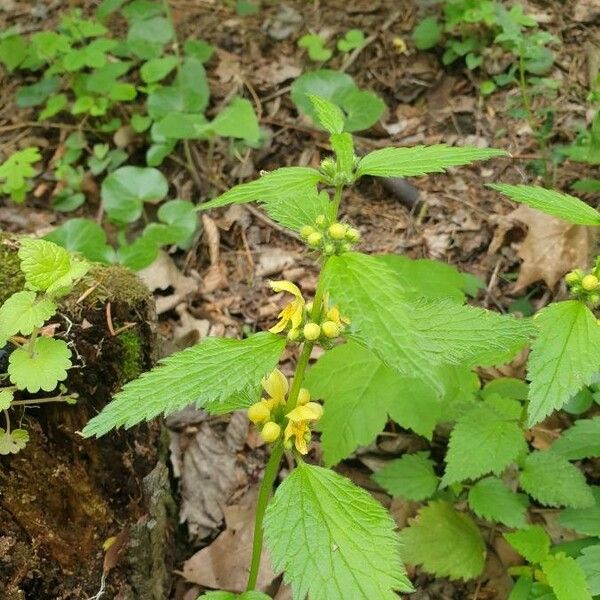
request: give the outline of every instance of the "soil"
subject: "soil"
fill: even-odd
[[[356,137],[360,152],[383,146],[441,143],[492,146],[509,150],[513,157],[406,182],[365,180],[352,192],[344,204],[345,217],[363,232],[360,250],[441,259],[481,278],[487,287],[477,302],[507,313],[517,300],[538,308],[565,291],[537,280],[521,290],[513,286],[526,226],[507,225],[506,216],[515,208],[483,185],[490,182],[536,182],[526,165],[540,157],[531,132],[506,114],[507,97],[515,90],[498,92],[484,102],[476,92],[481,78],[458,64],[444,69],[436,52],[415,52],[409,35],[427,3],[404,0],[288,0],[285,4],[265,2],[257,16],[238,17],[229,4],[202,0],[170,0],[179,38],[196,37],[210,41],[218,50],[207,66],[211,93],[210,116],[238,92],[251,99],[269,135],[264,148],[236,156],[226,142],[217,141],[210,151],[204,144],[190,144],[199,182],[178,161],[164,163],[176,196],[200,202],[241,181],[253,179],[260,170],[298,164],[316,166],[329,149],[326,136],[299,117],[289,97],[289,83],[303,70],[313,68],[295,42],[308,30],[336,39],[352,27],[376,36],[348,66],[337,56],[327,66],[347,69],[361,87],[375,90],[389,107],[380,124]],[[66,302],[60,332],[73,341],[85,370],[75,370],[68,383],[83,398],[77,407],[43,408],[26,416],[33,441],[21,455],[0,459],[0,597],[43,600],[91,598],[100,589],[103,571],[108,572],[106,598],[193,599],[200,588],[172,574],[199,547],[211,541],[220,531],[218,526],[201,544],[172,523],[176,509],[169,490],[181,502],[175,473],[154,466],[166,456],[158,422],[96,441],[83,441],[76,433],[123,382],[148,368],[156,358],[195,340],[176,336],[183,314],[173,307],[156,317],[144,288],[122,270],[110,268],[92,275],[100,284],[83,304]],[[270,327],[275,311],[265,280],[275,275],[298,282],[309,293],[315,286],[315,268],[297,238],[283,232],[258,209],[211,212],[203,221],[204,233],[188,252],[173,255],[179,269],[198,284],[183,302],[186,317],[207,323],[211,335],[240,336],[243,330]],[[543,19],[544,28],[561,38],[554,75],[563,81],[556,103],[556,144],[572,142],[578,125],[589,121],[587,63],[600,44],[598,23],[578,20],[584,0],[526,2],[526,10]],[[14,109],[13,96],[18,78],[4,74],[0,96],[0,148],[3,154],[36,142],[49,157],[70,130],[44,129],[32,123],[31,113]],[[0,10],[0,27],[17,25],[26,31],[51,27],[67,4],[91,13],[96,1],[36,2],[9,0],[13,10]],[[48,194],[41,193],[22,206],[0,203],[0,228],[15,233],[44,233],[64,218],[48,208]],[[463,585],[419,576],[419,600],[504,599],[498,581],[481,581]],[[597,169],[566,161],[557,169],[556,186],[565,190],[577,178],[598,176]],[[2,292],[16,282],[12,243],[0,243]],[[262,449],[245,449],[243,461],[246,479],[256,481],[265,457]],[[186,421],[170,429],[189,443],[199,430],[195,422]],[[98,206],[97,186],[91,186],[87,204],[75,216],[93,216]],[[369,470],[356,459],[340,467],[359,482]],[[111,335],[106,306],[116,327],[134,323],[123,335]],[[164,526],[154,535],[144,525],[153,514]],[[117,551],[105,554],[101,543],[115,535]],[[281,38],[290,15],[297,18],[286,37]],[[398,53],[397,38],[407,41],[408,53]],[[156,549],[152,556],[130,550],[146,546]],[[129,148],[142,165],[142,147]],[[223,433],[227,419],[217,420],[216,430]],[[95,284],[89,280],[70,300]],[[149,588],[150,573],[158,588]],[[499,227],[507,233],[498,242]]]

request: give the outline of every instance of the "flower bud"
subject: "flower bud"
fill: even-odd
[[[331,255],[335,253],[335,247],[333,244],[329,243],[324,246],[324,251],[327,256]]]
[[[281,431],[281,427],[276,423],[272,421],[268,421],[264,426],[261,432],[261,435],[265,442],[269,443],[273,443],[280,437]]]
[[[310,314],[312,311],[314,304],[312,300],[307,302],[306,301],[305,308],[306,312]]]
[[[322,227],[326,224],[326,216],[323,214],[321,214],[317,216],[315,222],[317,226]]]
[[[322,330],[324,335],[328,338],[335,338],[339,336],[341,329],[339,325],[333,321],[326,321],[322,323]]]
[[[331,225],[328,229],[329,235],[335,240],[339,240],[343,239],[345,235],[347,230],[347,226],[343,224],[338,222]]]
[[[600,294],[596,293],[594,293],[590,295],[588,299],[590,303],[592,306],[596,306],[599,302],[600,304]]]
[[[323,237],[321,233],[315,231],[308,236],[307,239],[308,244],[313,247],[318,247],[321,242]]]
[[[351,250],[352,250],[352,246],[349,242],[345,241],[340,244],[340,248],[342,252],[347,252]]]
[[[270,417],[270,411],[268,407],[265,403],[261,401],[250,406],[247,412],[249,420],[254,424],[258,424],[266,422]]]
[[[580,281],[581,275],[578,271],[571,271],[565,276],[565,280],[568,285],[572,285],[577,283]]]
[[[301,228],[300,233],[300,234],[303,239],[307,239],[311,234],[315,232],[315,228],[309,225],[306,225]]]
[[[584,276],[581,282],[582,287],[584,290],[589,292],[594,291],[600,287],[600,280],[595,275],[589,274]]]
[[[313,341],[317,340],[320,336],[321,332],[321,328],[318,324],[313,322],[308,322],[304,327],[303,331],[305,339],[309,341]]]
[[[308,403],[310,401],[311,397],[309,390],[305,388],[301,388],[299,391],[297,402],[298,405],[304,405]]]
[[[357,229],[353,228],[349,228],[346,233],[345,236],[346,240],[347,240],[352,243],[357,243],[360,239],[360,233]]]
[[[301,333],[299,329],[290,329],[290,330],[287,335],[288,340],[293,341],[297,341],[300,337]]]

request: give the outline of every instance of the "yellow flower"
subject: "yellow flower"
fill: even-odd
[[[289,384],[287,379],[283,373],[276,368],[271,374],[263,378],[261,382],[263,388],[267,393],[269,397],[265,402],[266,402],[270,410],[277,406],[286,402],[286,396],[289,390]]]
[[[345,325],[349,324],[351,322],[348,318],[341,315],[338,306],[331,306],[327,311],[326,316],[327,320],[331,321],[336,324],[341,328]]]
[[[294,444],[297,450],[302,454],[307,454],[308,450],[308,445],[307,443],[310,439],[310,430],[308,426],[310,422],[319,420],[323,413],[323,409],[320,404],[313,402],[309,402],[305,404],[297,406],[287,414],[288,421],[284,433],[284,442],[288,442],[292,438],[294,438]]]
[[[291,282],[284,280],[280,281],[271,281],[270,285],[274,292],[280,292],[284,291],[294,295],[294,300],[290,303],[280,312],[278,316],[280,320],[276,325],[268,330],[273,333],[279,333],[285,330],[290,323],[293,329],[298,329],[302,323],[305,303],[304,299],[301,292],[297,286]]]

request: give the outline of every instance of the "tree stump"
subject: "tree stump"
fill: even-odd
[[[78,433],[122,385],[153,365],[157,354],[156,319],[153,297],[135,274],[119,266],[95,266],[62,303],[59,313],[51,322],[57,324],[56,334],[69,341],[74,364],[66,384],[70,392],[79,393],[77,405],[47,404],[21,411],[11,410],[11,420],[28,430],[31,438],[25,449],[15,455],[0,457],[0,597],[5,600],[30,599],[34,600],[81,599],[94,596],[100,588],[104,573],[111,569],[104,598],[167,599],[170,575],[169,560],[174,511],[166,467],[157,466],[161,427],[155,423],[143,424],[130,431],[112,433],[98,440],[84,440]],[[19,238],[0,234],[0,304],[23,285],[17,254]],[[149,513],[162,539],[144,529]],[[115,536],[117,545],[105,555],[102,544]]]

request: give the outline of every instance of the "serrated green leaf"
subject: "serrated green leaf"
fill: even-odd
[[[342,173],[350,180],[353,175],[354,163],[355,159],[353,139],[350,133],[335,133],[330,136],[330,141],[333,149],[336,155],[336,159],[338,172]]]
[[[525,459],[524,466],[519,478],[521,488],[539,502],[547,506],[565,506],[575,508],[584,508],[593,506],[595,501],[591,489],[586,483],[585,477],[581,471],[562,457],[549,451],[537,451],[532,453]]]
[[[437,490],[439,483],[439,479],[434,471],[434,462],[428,456],[427,452],[419,452],[414,454],[406,454],[399,459],[391,461],[385,465],[383,469],[375,473],[372,478],[392,496],[414,501],[421,501],[431,498]]]
[[[381,177],[402,177],[423,175],[429,173],[444,173],[448,167],[467,165],[476,161],[507,155],[506,151],[495,149],[483,149],[472,147],[452,147],[441,144],[430,146],[400,147],[390,147],[373,151],[362,158],[358,165],[356,176],[360,177],[366,175]]]
[[[275,367],[285,344],[285,338],[268,333],[260,333],[244,340],[208,338],[197,345],[164,359],[158,366],[127,384],[102,411],[87,424],[83,431],[84,437],[100,436],[112,429],[123,426],[127,429],[143,420],[150,420],[161,413],[168,414],[192,403],[199,407],[210,401],[224,401],[231,396],[257,386],[261,378]]]
[[[20,240],[20,248],[18,253],[21,263],[21,269],[25,276],[26,286],[32,290],[45,292],[52,295],[60,295],[65,293],[72,285],[74,281],[85,275],[88,269],[87,264],[70,256],[65,249],[49,241],[40,239],[24,238]]]
[[[558,600],[593,600],[587,585],[585,573],[577,562],[573,558],[561,553],[550,556],[541,563],[541,569]]]
[[[291,584],[294,600],[346,600],[397,600],[394,590],[407,592],[413,589],[405,575],[400,559],[398,538],[394,531],[394,524],[387,511],[364,490],[352,484],[349,480],[330,470],[301,463],[279,487],[265,515],[265,538],[276,571],[284,571],[284,582]]]
[[[43,296],[38,298],[36,293],[32,291],[21,291],[10,296],[0,308],[0,347],[4,346],[8,338],[18,333],[25,335],[31,334],[34,329],[42,327],[46,320],[55,314],[57,308],[55,303],[49,298]]]
[[[534,321],[538,328],[538,335],[533,343],[528,364],[528,378],[531,382],[529,395],[528,424],[532,426],[563,406],[584,386],[590,384],[594,375],[598,372],[600,363],[600,327],[591,311],[582,303],[576,300],[552,303],[538,313]]]
[[[292,230],[299,231],[307,224],[314,224],[317,217],[323,214],[330,220],[334,220],[333,212],[334,208],[333,203],[330,202],[329,195],[324,191],[318,194],[314,191],[302,196],[293,196],[267,202],[263,204],[264,209],[273,220]]]
[[[71,366],[71,352],[66,343],[62,340],[46,337],[38,337],[35,341],[31,350],[27,345],[16,349],[9,356],[8,374],[12,383],[20,389],[27,389],[30,393],[35,393],[41,390],[49,392],[56,388],[57,384],[67,378],[67,371]]]
[[[36,174],[36,170],[31,166],[42,158],[37,147],[29,147],[11,154],[0,166],[0,192],[9,195],[13,201],[19,203],[24,202],[27,192],[30,188],[28,180]]]
[[[528,503],[526,496],[511,491],[500,479],[493,477],[488,477],[477,482],[469,491],[468,500],[471,510],[479,517],[488,521],[501,523],[509,527],[520,528],[526,527],[526,510]]]
[[[389,414],[404,427],[411,428],[421,435],[430,437],[441,413],[441,402],[435,391],[419,380],[402,376],[382,363],[380,359],[368,350],[353,342],[349,342],[325,353],[310,370],[305,380],[305,385],[314,397],[325,400],[325,410],[320,423],[322,434],[321,440],[326,464],[332,465],[347,457],[360,446],[370,444],[384,428]]]
[[[595,596],[600,594],[600,544],[592,546],[590,546],[584,549],[576,561],[585,574],[590,593]]]
[[[293,196],[301,197],[315,194],[316,186],[322,179],[321,174],[315,169],[304,167],[284,167],[264,174],[260,179],[235,186],[223,194],[199,207],[203,211],[227,205],[258,201],[268,204],[272,202],[281,202]]]
[[[571,529],[583,535],[596,536],[600,536],[600,486],[595,486],[591,488],[595,499],[595,505],[585,508],[568,508],[563,510],[560,514],[559,521],[561,525],[566,528]]]
[[[549,556],[551,542],[550,538],[546,532],[541,526],[533,525],[528,528],[504,534],[504,537],[518,553],[522,555],[528,562],[536,564],[541,562]]]
[[[530,596],[532,589],[533,581],[530,577],[526,576],[520,576],[511,590],[508,600],[533,600]]]
[[[8,433],[2,428],[0,428],[0,455],[16,454],[17,453],[24,448],[29,440],[29,435],[27,431],[23,429],[16,429]]]
[[[519,457],[528,451],[523,432],[518,423],[508,419],[489,406],[480,404],[458,419],[450,437],[446,460],[447,465],[442,482],[444,486],[470,479],[474,479],[489,473],[499,474]]]
[[[502,193],[517,202],[525,204],[549,215],[560,218],[574,224],[600,226],[600,212],[573,196],[537,186],[500,184],[488,184],[489,187]]]
[[[433,382],[434,387],[440,387],[432,373],[432,366],[446,364],[495,364],[499,355],[518,348],[526,342],[532,327],[525,322],[480,309],[459,305],[453,301],[415,300],[414,295],[407,295],[394,270],[377,257],[350,252],[342,255],[329,257],[323,273],[326,288],[340,308],[352,321],[351,336],[381,358],[386,364],[404,374]]]
[[[249,591],[238,594],[222,591],[214,591],[212,592],[208,592],[198,597],[198,600],[206,599],[204,600],[271,600],[271,597],[261,592]]]
[[[142,65],[140,69],[140,76],[145,83],[154,83],[162,80],[178,65],[178,59],[174,56],[164,56],[166,57],[155,58],[151,59]]]
[[[596,457],[600,457],[600,415],[591,419],[580,419],[570,428],[562,433],[562,435],[551,445],[551,450],[569,460],[575,460]]]
[[[467,515],[458,512],[446,501],[433,501],[420,510],[416,521],[400,532],[402,558],[407,562],[416,565],[421,565],[424,570],[439,577],[468,580],[477,577],[482,573],[485,562],[485,545],[479,529]]]
[[[312,94],[307,94],[316,115],[318,123],[327,131],[331,134],[339,134],[343,132],[344,128],[344,116],[342,111],[337,105],[325,98]]]
[[[486,384],[482,389],[481,394],[484,399],[489,396],[495,394],[507,398],[519,400],[526,400],[528,396],[528,385],[523,381],[515,378],[501,377],[502,378],[495,379]]]
[[[14,397],[13,390],[9,388],[9,389],[0,389],[0,411],[7,410],[10,406]]]

